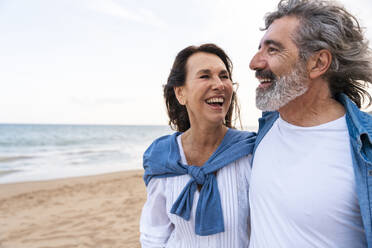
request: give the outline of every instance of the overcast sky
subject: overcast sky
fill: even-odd
[[[260,113],[255,107],[254,95],[257,82],[249,68],[249,61],[257,49],[259,41],[263,34],[259,29],[263,24],[263,17],[266,12],[274,10],[278,1],[264,0],[254,2],[245,0],[189,0],[185,1],[169,0],[13,0],[0,0],[0,123],[45,123],[162,125],[168,124],[162,94],[162,85],[165,83],[174,58],[178,51],[189,45],[212,42],[222,47],[231,58],[234,64],[233,78],[240,84],[238,94],[242,111],[243,124],[247,126],[255,126]],[[366,27],[366,35],[372,41],[372,0],[344,0],[340,2],[360,19],[362,26]]]

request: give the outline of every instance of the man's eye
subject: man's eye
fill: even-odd
[[[209,78],[209,75],[202,75],[199,77],[204,79],[206,78]]]
[[[278,49],[273,47],[269,47],[268,50],[269,53],[273,53],[279,51]]]

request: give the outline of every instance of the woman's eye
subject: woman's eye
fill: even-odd
[[[207,75],[201,75],[200,78],[209,78],[209,76]]]
[[[229,79],[228,75],[222,75],[221,78],[224,79]]]

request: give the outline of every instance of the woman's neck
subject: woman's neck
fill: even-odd
[[[182,145],[188,164],[192,165],[201,166],[205,163],[218,147],[222,141],[228,129],[226,126],[222,125],[214,128],[205,128],[207,129],[191,127],[181,136]]]
[[[182,136],[182,142],[185,143],[192,144],[193,146],[202,147],[213,147],[220,144],[228,129],[225,125],[221,125],[220,126],[212,128],[210,127],[206,128],[202,128],[198,127],[199,128],[190,127]]]

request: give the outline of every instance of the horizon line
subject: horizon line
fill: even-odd
[[[118,124],[100,123],[57,123],[37,123],[19,122],[0,122],[0,125],[62,125],[81,126],[169,126],[165,124]]]

